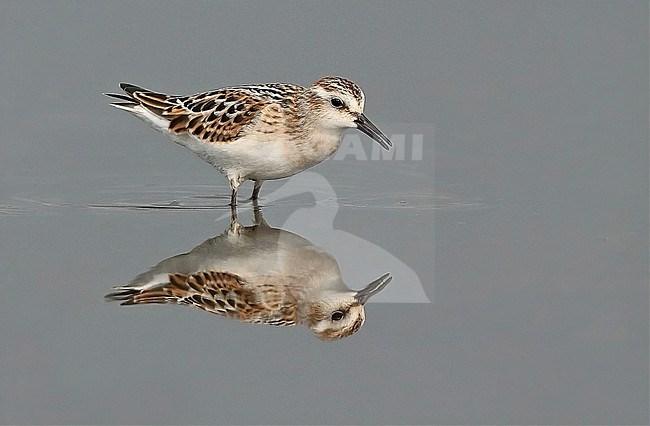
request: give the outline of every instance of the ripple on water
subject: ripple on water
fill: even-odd
[[[112,188],[86,194],[71,195],[71,200],[67,200],[32,197],[26,198],[13,197],[6,201],[0,203],[0,215],[9,216],[51,213],[61,208],[85,208],[92,209],[141,211],[182,210],[229,210],[229,194],[223,193],[224,189],[208,185],[193,185],[173,187],[145,187],[141,186]],[[425,211],[443,209],[476,209],[488,207],[487,203],[460,199],[453,195],[446,194],[402,193],[394,192],[368,195],[336,196],[336,193],[323,198],[315,204],[332,207],[367,209],[407,209]],[[260,200],[260,206],[280,205],[302,207],[314,204],[313,196],[306,202],[303,197],[294,197],[272,200],[263,196]],[[240,198],[239,204],[242,208],[252,201]],[[87,201],[91,197],[98,201]]]
[[[429,210],[440,209],[465,209],[482,208],[486,207],[486,203],[465,201],[457,199],[453,196],[449,195],[417,194],[390,193],[378,195],[342,197],[338,199],[339,205],[347,207],[358,208],[399,209]]]

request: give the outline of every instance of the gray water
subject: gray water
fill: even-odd
[[[0,188],[0,423],[320,424],[324,423],[517,424],[648,424],[648,2],[575,2],[453,2],[390,4],[26,2],[0,2],[1,103]],[[114,91],[121,80],[163,91],[189,93],[231,84],[276,81],[309,84],[325,74],[339,74],[357,81],[366,92],[366,114],[405,148],[404,159],[373,159],[371,140],[351,130],[338,156],[293,179],[266,183],[262,190],[263,213],[270,225],[301,235],[337,259],[346,283],[356,289],[388,271],[395,279],[367,310],[367,322],[357,334],[337,342],[320,342],[305,327],[279,328],[245,324],[179,306],[121,306],[103,300],[113,285],[123,284],[163,259],[189,250],[228,227],[227,181],[203,162],[126,113],[111,108],[101,92]],[[239,219],[251,224],[249,204],[241,203]]]

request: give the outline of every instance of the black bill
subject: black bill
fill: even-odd
[[[355,121],[357,128],[366,134],[379,144],[385,149],[388,150],[392,145],[392,143],[385,134],[374,125],[364,114],[360,114]]]
[[[356,295],[354,296],[360,304],[364,305],[370,298],[380,292],[393,278],[387,273],[382,276],[369,284],[364,288],[358,291]]]

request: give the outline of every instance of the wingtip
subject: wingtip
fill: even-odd
[[[119,87],[126,93],[130,95],[133,95],[133,93],[138,92],[148,92],[149,90],[139,86],[130,83],[122,82],[120,84],[119,82]]]
[[[102,94],[104,95],[113,98],[118,99],[124,101],[133,102],[136,100],[131,96],[126,94],[120,93],[106,92]]]
[[[137,293],[137,290],[127,287],[118,286],[113,288],[114,291],[104,296],[106,302],[118,301],[122,301],[124,304],[128,302],[133,300],[133,296]]]

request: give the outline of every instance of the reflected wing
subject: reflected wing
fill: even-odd
[[[289,295],[279,293],[276,287],[271,285],[252,286],[244,282],[239,276],[225,272],[207,271],[189,275],[175,274],[169,274],[169,283],[147,289],[126,286],[122,287],[115,287],[116,291],[105,297],[110,300],[122,301],[122,305],[147,304],[172,304],[189,305],[216,314],[245,322],[284,326],[297,324],[295,303]]]

